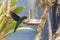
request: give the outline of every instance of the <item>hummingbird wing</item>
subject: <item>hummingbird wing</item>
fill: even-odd
[[[21,18],[13,12],[11,10],[10,14],[12,18],[16,21],[17,21]]]

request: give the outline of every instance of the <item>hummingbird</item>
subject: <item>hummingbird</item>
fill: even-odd
[[[14,32],[16,32],[16,28],[17,29],[19,24],[21,24],[24,19],[28,19],[26,18],[28,17],[24,16],[21,17],[14,13],[15,12],[10,11],[10,14],[13,20],[15,20],[17,22],[16,26],[14,30]]]

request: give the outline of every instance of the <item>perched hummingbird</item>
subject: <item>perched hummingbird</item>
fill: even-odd
[[[28,18],[26,16],[20,17],[14,13],[15,12],[10,11],[10,14],[13,19],[13,20],[17,21],[16,28],[15,26],[14,33],[18,27],[19,24],[22,23],[23,20]]]

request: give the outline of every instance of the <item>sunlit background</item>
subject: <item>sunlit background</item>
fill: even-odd
[[[5,39],[8,40],[34,40],[34,39],[36,32],[35,31],[27,30],[22,30],[20,31],[19,31],[15,33],[13,33],[13,34],[6,37]],[[17,4],[15,5],[18,6],[24,6],[25,8],[25,9],[17,15],[21,16],[25,16],[23,15],[27,16],[28,14],[28,0],[18,0]],[[40,40],[48,40],[48,31],[47,27],[48,29],[47,22],[42,33],[42,39]],[[37,11],[38,15],[39,20],[42,14],[40,13],[42,13],[38,7],[38,13]],[[54,22],[51,20],[53,20],[52,16],[53,18],[52,11],[51,9],[50,12],[50,18],[52,23]],[[30,26],[32,28],[36,30],[37,27],[35,26]],[[20,25],[23,26],[21,25],[26,26],[28,27],[29,25],[23,24]],[[37,4],[39,3],[39,0],[37,0]],[[32,2],[30,3],[32,4]],[[31,1],[32,1],[33,0],[31,0]],[[33,5],[31,5],[31,6],[32,6]],[[54,25],[52,24],[54,26],[55,24]],[[37,6],[37,5],[36,5],[36,6]]]

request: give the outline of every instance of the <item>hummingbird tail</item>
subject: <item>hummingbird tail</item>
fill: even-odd
[[[15,33],[18,27],[19,23],[18,21],[14,30]]]
[[[16,26],[14,30],[14,32],[16,32],[17,26]]]

